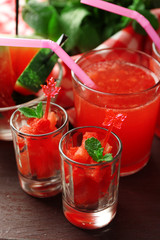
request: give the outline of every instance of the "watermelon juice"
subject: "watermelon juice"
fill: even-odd
[[[160,62],[160,53],[156,47],[154,43],[152,45],[152,56],[157,60]],[[156,134],[159,138],[160,136],[160,108],[159,106],[158,119],[157,117],[156,130]]]
[[[33,57],[37,51],[36,49],[30,48],[7,47],[1,46],[0,49],[0,139],[3,140],[12,140],[9,122],[10,117],[14,110],[18,108],[19,107],[16,103],[15,99],[13,99],[13,93],[15,89],[15,83],[17,79],[21,73],[25,68],[29,62]],[[32,96],[32,98],[36,98],[41,101],[42,97],[40,94],[38,99],[38,96]],[[28,101],[32,99],[26,98],[27,103]],[[25,95],[23,98],[23,103],[25,100]],[[18,103],[19,101],[19,97],[18,97]]]
[[[71,223],[81,228],[92,229],[104,227],[106,225],[114,218],[117,208],[118,194],[119,176],[121,152],[122,148],[120,139],[115,134],[111,133],[109,141],[105,141],[108,132],[105,128],[97,127],[81,127],[79,128],[75,128],[65,134],[60,141],[59,147],[62,160],[61,162],[62,180],[63,208],[64,214]],[[98,139],[103,149],[103,155],[110,153],[113,157],[111,160],[98,162],[90,156],[85,147],[86,141],[92,138]]]
[[[148,162],[153,138],[159,105],[159,78],[160,64],[151,57],[140,52],[136,52],[123,49],[105,49],[103,50],[92,51],[81,57],[77,62],[82,69],[86,72],[95,84],[95,89],[88,87],[78,80],[73,73],[73,82],[74,98],[76,113],[76,125],[79,126],[91,125],[102,126],[105,116],[106,109],[113,109],[115,113],[123,113],[128,115],[121,129],[112,129],[121,139],[123,147],[123,151],[121,163],[121,175],[128,175],[138,171]]]
[[[47,197],[55,195],[61,191],[60,163],[59,147],[59,142],[62,136],[68,129],[68,119],[67,114],[63,108],[56,104],[51,103],[48,119],[44,118],[27,118],[21,113],[17,110],[12,114],[10,122],[12,131],[16,159],[17,163],[18,173],[20,184],[23,190],[29,194],[36,197]],[[43,102],[43,108],[45,108],[45,102]],[[31,107],[34,108],[35,104]]]

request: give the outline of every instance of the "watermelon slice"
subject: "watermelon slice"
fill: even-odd
[[[41,89],[41,84],[43,84],[50,75],[54,66],[58,59],[58,57],[51,49],[47,48],[43,48],[38,51],[34,57],[26,67],[19,77],[18,78],[15,85],[15,89],[16,91],[25,95],[36,93]],[[62,34],[57,41],[57,44],[61,46],[65,43],[68,38],[65,34]]]
[[[29,93],[37,93],[41,88],[41,84],[45,84],[44,83],[48,76],[51,72],[58,58],[57,55],[52,55],[53,51],[49,49],[40,49],[39,51],[27,66],[17,80],[15,86],[15,90],[25,95],[26,93],[26,95]]]
[[[14,72],[14,90],[19,93],[25,96],[33,94],[32,93],[32,91],[28,90],[22,86],[17,87],[15,84],[17,80],[22,73],[33,58],[35,56],[39,49],[38,48],[34,48],[16,47],[9,47],[11,57],[12,65]]]
[[[15,82],[25,69],[29,63],[39,50],[38,48],[16,47],[9,47],[10,54],[12,63],[12,66],[14,70],[15,76]]]

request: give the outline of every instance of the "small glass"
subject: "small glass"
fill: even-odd
[[[59,148],[62,161],[61,160],[62,182],[63,204],[63,209],[65,217],[67,218],[69,222],[78,227],[86,229],[94,229],[101,228],[108,224],[114,217],[116,213],[118,197],[119,176],[120,168],[120,162],[122,147],[120,139],[112,132],[109,139],[109,143],[112,147],[112,153],[114,157],[112,161],[108,162],[104,162],[92,164],[88,164],[80,163],[75,161],[71,158],[67,157],[67,153],[70,148],[74,147],[81,146],[82,140],[84,133],[89,132],[96,132],[101,139],[105,138],[107,131],[105,128],[89,126],[90,127],[81,127],[72,129],[63,136],[60,141]]]
[[[50,105],[50,110],[56,114],[57,121],[56,126],[57,130],[44,134],[34,134],[24,133],[20,130],[22,126],[27,126],[27,122],[28,118],[26,117],[17,110],[13,113],[10,120],[10,124],[12,132],[14,146],[17,165],[18,171],[19,180],[21,188],[27,193],[33,196],[38,197],[48,197],[53,196],[61,192],[61,185],[60,162],[60,156],[58,147],[60,139],[64,133],[68,131],[68,117],[66,112],[63,108],[56,104],[52,103]],[[45,109],[46,102],[43,102],[43,108]],[[37,103],[31,106],[34,107],[38,104]]]
[[[157,60],[160,62],[160,50],[159,52],[155,45],[156,44],[152,43],[152,56]],[[159,106],[158,118],[157,119],[156,128],[155,132],[158,137],[160,137],[160,108]]]

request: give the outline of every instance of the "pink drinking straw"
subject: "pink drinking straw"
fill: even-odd
[[[18,38],[12,38],[0,37],[0,45],[3,46],[23,47],[40,48],[49,48],[58,55],[58,57],[62,59],[65,64],[72,70],[83,83],[83,84],[89,86],[87,87],[94,88],[95,86],[95,84],[88,76],[73,60],[56,42],[50,40],[44,39],[36,39]]]
[[[141,14],[134,10],[129,9],[124,7],[119,6],[115,4],[107,2],[100,0],[81,0],[81,4],[82,3],[101,9],[104,10],[120,15],[125,16],[129,18],[135,19],[145,30],[148,34],[157,47],[159,50],[160,48],[160,39],[157,33],[152,26],[148,20]]]

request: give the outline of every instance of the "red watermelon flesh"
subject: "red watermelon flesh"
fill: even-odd
[[[21,153],[18,161],[17,159],[18,168],[22,175],[26,176],[29,175],[35,176],[39,179],[45,179],[54,176],[55,172],[60,170],[60,158],[58,146],[62,134],[60,133],[55,136],[52,134],[47,136],[36,138],[38,137],[26,137],[26,139],[19,137],[18,140],[18,144]],[[57,121],[56,115],[52,112],[51,112],[48,119],[40,118],[42,119],[32,118],[28,118],[28,125],[25,125],[20,129],[23,133],[40,135],[38,134],[44,134],[48,132],[51,132],[57,129],[55,125]],[[24,147],[27,143],[27,149]]]
[[[8,47],[4,47],[0,46],[0,83],[0,107],[6,107],[14,105],[14,102],[11,96],[14,88],[14,75],[11,61],[9,49]]]
[[[77,164],[73,164],[73,171],[74,193],[74,200],[75,202],[79,207],[86,206],[86,205],[92,207],[96,206],[100,197],[104,197],[106,193],[107,194],[109,186],[113,177],[112,175],[111,168],[111,164],[107,166],[102,168],[101,166],[87,167],[87,166],[82,168],[79,164],[79,167]],[[102,136],[100,136],[95,132],[86,132],[83,136],[82,145],[79,147],[72,147],[67,151],[66,155],[70,158],[77,162],[82,163],[92,164],[96,164],[96,162],[90,157],[85,148],[85,141],[89,138],[94,137],[98,139],[101,143],[102,145],[103,141]],[[70,177],[66,175],[69,174],[68,168],[67,167],[67,163],[65,163],[65,171],[66,183]],[[105,145],[105,154],[111,150],[113,148],[109,147],[109,144],[107,143],[107,148]]]
[[[20,47],[11,47],[9,48],[11,57],[12,65],[14,70],[15,76],[15,83],[17,79],[21,74],[37,52],[38,52],[38,48],[34,48]]]
[[[22,73],[25,69],[29,63],[38,51],[40,49],[36,48],[18,47],[11,47],[9,48],[12,62],[12,64],[14,71],[14,90],[22,94],[23,95],[28,95],[33,94],[33,92],[16,83],[16,82],[18,78]]]
[[[20,74],[24,71],[25,68],[37,52],[39,48],[29,48],[13,47],[9,47],[1,46],[0,49],[0,100],[0,107],[7,107],[15,105],[15,104],[12,98],[12,94],[15,89],[15,83]],[[26,89],[22,89],[21,92],[26,91]],[[27,94],[31,94],[31,92],[27,92]]]

